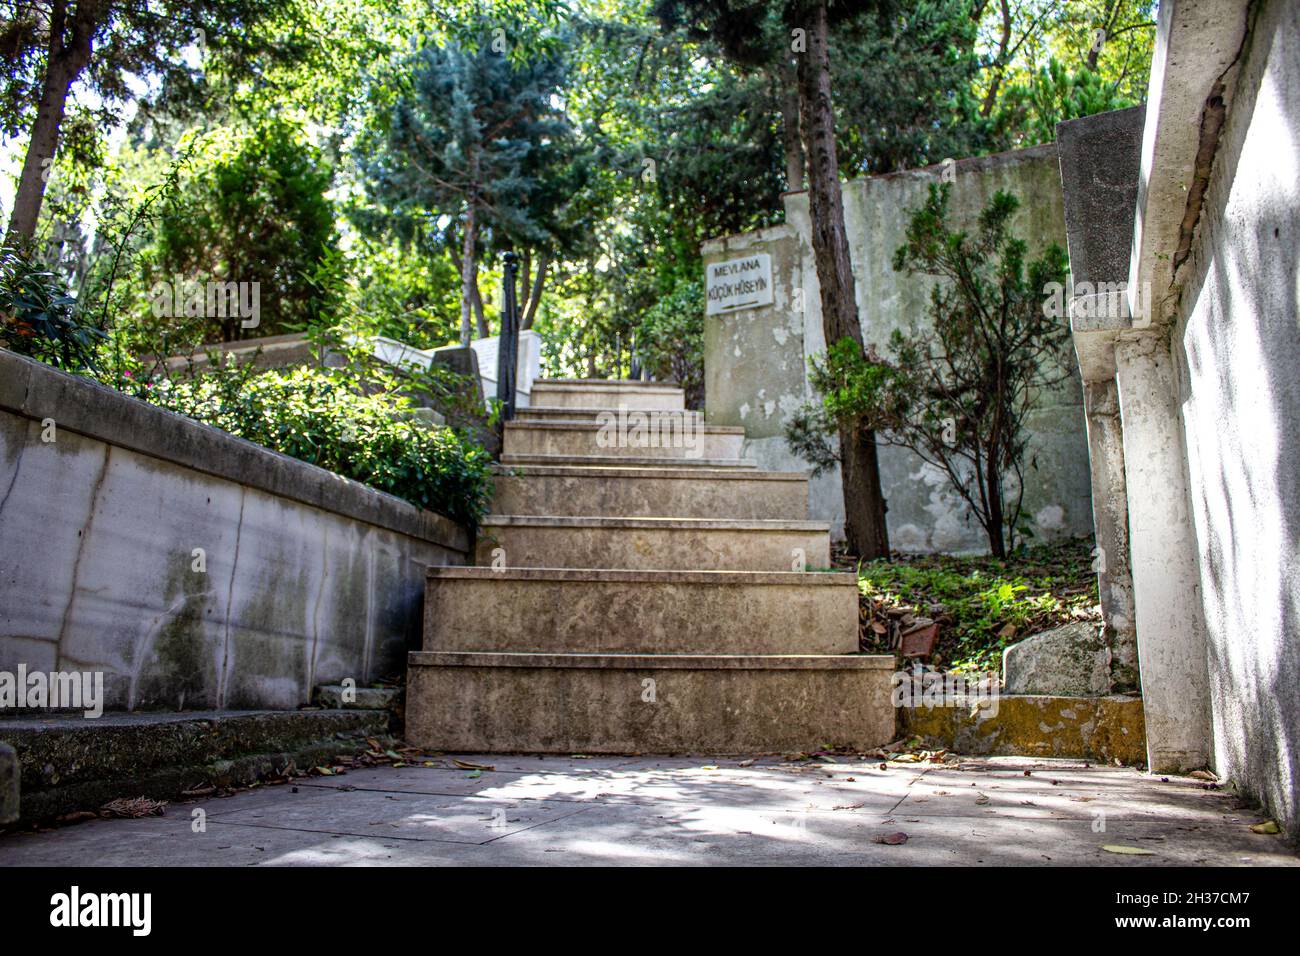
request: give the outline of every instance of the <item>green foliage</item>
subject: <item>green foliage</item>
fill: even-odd
[[[359,236],[353,247],[352,281],[346,294],[348,320],[367,333],[389,337],[419,349],[439,347],[455,340],[459,294],[459,278],[450,259],[436,250],[423,250],[418,246],[404,250],[399,244],[368,236]]]
[[[204,340],[232,341],[250,334],[260,336],[329,323],[337,306],[337,296],[321,293],[331,289],[337,267],[333,205],[326,195],[331,185],[331,173],[295,123],[270,117],[252,127],[220,127],[196,138],[192,161],[182,178],[174,208],[159,222],[155,251],[148,265],[148,282],[183,280],[260,283],[260,326],[245,331],[238,316],[204,321]]]
[[[324,468],[462,522],[474,523],[485,513],[491,492],[490,459],[486,452],[449,427],[430,427],[411,416],[415,406],[408,398],[391,392],[360,392],[351,376],[339,370],[304,367],[257,373],[250,365],[215,369],[190,381],[164,381],[141,389],[152,402],[264,446]]]
[[[946,669],[974,672],[999,669],[1002,649],[1037,632],[1081,620],[1099,620],[1100,612],[1096,578],[1090,563],[1091,539],[1080,539],[1031,549],[1013,559],[931,556],[865,563],[858,569],[859,587],[864,599],[874,602],[878,609],[908,609],[940,620],[940,637],[931,663],[941,663]]]
[[[541,42],[530,56],[513,57],[491,41],[496,22],[482,16],[472,21],[487,39],[475,45],[462,40],[427,44],[403,60],[385,93],[385,104],[370,120],[353,153],[372,203],[355,209],[353,219],[371,235],[388,234],[427,255],[432,245],[441,245],[456,264],[462,280],[462,340],[468,340],[470,303],[479,316],[480,335],[487,332],[478,285],[478,258],[484,250],[523,248],[551,253],[568,248],[574,241],[573,195],[580,190],[586,169],[570,124],[559,104],[567,66],[552,44]]]
[[[1063,283],[1068,269],[1064,252],[1054,244],[1026,266],[1026,244],[1010,232],[1018,201],[1008,193],[998,192],[979,216],[975,234],[954,230],[948,223],[949,184],[931,186],[926,202],[911,215],[906,244],[895,251],[894,269],[939,279],[931,288],[928,322],[914,322],[907,333],[895,330],[887,359],[870,350],[864,353],[848,338],[836,344],[813,367],[813,385],[822,396],[819,409],[805,410],[787,436],[793,449],[814,456],[819,448],[808,435],[838,422],[860,419],[887,443],[907,448],[941,472],[979,520],[995,556],[1002,556],[1030,532],[1021,522],[1027,433],[1024,422],[1045,391],[1062,383],[1071,375],[1068,325],[1047,315],[1042,305],[1050,283]]]
[[[76,300],[71,296],[60,278],[34,264],[30,257],[6,246],[0,248],[0,346],[68,370],[79,370],[93,365],[96,349],[105,336],[97,327],[84,321]]]
[[[830,58],[836,110],[837,144],[841,168],[847,176],[892,172],[991,151],[999,145],[993,137],[994,127],[978,115],[979,104],[972,90],[984,65],[976,47],[977,23],[971,16],[969,0],[915,0],[897,7],[889,17],[863,16],[848,21],[832,33]]]
[[[1047,65],[1029,76],[1024,82],[1012,85],[1005,92],[995,120],[1005,139],[1019,146],[1030,146],[1056,140],[1056,124],[1069,120],[1136,105],[1135,101],[1122,95],[1096,72],[1085,67],[1072,71],[1053,58]]]
[[[685,389],[687,408],[702,409],[704,396],[704,376],[703,345],[705,298],[703,282],[697,279],[679,284],[671,294],[663,298],[646,312],[637,331],[636,349],[644,368],[658,380],[675,381]]]

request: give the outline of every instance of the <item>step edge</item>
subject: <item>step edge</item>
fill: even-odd
[[[532,380],[532,388],[580,390],[586,388],[613,390],[641,390],[675,392],[684,392],[683,386],[674,382],[659,382],[628,380],[590,379],[537,378]]]
[[[533,471],[515,473],[506,461],[493,466],[493,476],[511,478],[540,477],[627,478],[725,480],[736,479],[778,481],[810,481],[810,472],[791,472],[738,468],[729,469],[704,466],[693,468],[677,467],[675,461],[670,459],[668,465],[629,465],[622,467],[607,465],[585,466],[536,464],[529,462],[515,464],[514,468],[529,468]]]
[[[527,581],[584,584],[596,583],[687,584],[715,586],[726,585],[754,586],[823,587],[841,587],[857,589],[857,576],[850,572],[812,571],[740,571],[550,568],[496,568],[468,565],[429,567],[426,572],[426,581]]]
[[[408,667],[462,667],[681,670],[873,670],[892,671],[897,668],[893,655],[839,654],[797,655],[709,655],[460,651],[410,651],[408,655]]]
[[[590,528],[613,529],[628,528],[666,530],[710,530],[744,532],[830,532],[830,522],[771,519],[729,519],[674,517],[617,517],[550,515],[488,515],[479,521],[480,527],[576,528]]]
[[[592,421],[544,421],[520,420],[516,418],[504,424],[505,430],[572,431],[599,431],[609,428],[611,424]],[[699,426],[699,431],[706,435],[737,435],[744,436],[745,432],[743,426],[705,425]],[[652,414],[653,410],[643,412],[638,410],[638,414]],[[615,412],[619,410],[598,410]]]
[[[556,466],[582,467],[584,462],[593,462],[588,467],[596,468],[607,467],[618,467],[617,462],[637,463],[629,467],[657,467],[646,462],[661,462],[689,470],[696,468],[707,468],[740,470],[757,469],[757,461],[753,459],[670,457],[661,457],[634,455],[620,456],[591,456],[569,455],[525,454],[521,455],[503,455],[499,461],[502,466],[534,466],[549,467],[548,462],[554,462]]]

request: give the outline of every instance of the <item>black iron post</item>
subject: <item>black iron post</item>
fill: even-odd
[[[503,296],[500,333],[498,341],[497,397],[502,406],[502,421],[508,421],[515,417],[519,334],[515,283],[517,263],[517,256],[512,252],[506,252],[503,258]]]

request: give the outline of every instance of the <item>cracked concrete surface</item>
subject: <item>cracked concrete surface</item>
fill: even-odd
[[[493,770],[460,769],[447,757],[435,758],[433,767],[372,768],[168,807],[166,816],[132,820],[100,820],[39,833],[12,833],[0,838],[0,866],[299,865],[1043,865],[1147,866],[1182,865],[1295,866],[1300,860],[1279,837],[1254,834],[1248,827],[1264,818],[1225,789],[1209,790],[1195,778],[1152,776],[1127,768],[1089,766],[1079,761],[968,757],[942,764],[907,764],[839,758],[834,762],[758,758],[745,767],[740,758],[676,757],[558,757],[490,755],[458,758]],[[1109,852],[1107,845],[1148,850],[1143,856]],[[879,837],[907,833],[902,845],[880,844]],[[199,810],[206,816],[206,832],[193,832]]]

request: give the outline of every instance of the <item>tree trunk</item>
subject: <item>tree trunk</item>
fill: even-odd
[[[536,273],[528,300],[527,308],[521,322],[521,331],[531,329],[544,288],[549,259],[548,254],[543,250],[539,255]]]
[[[14,207],[5,239],[11,244],[17,239],[29,241],[34,237],[50,168],[57,149],[60,129],[70,88],[91,58],[96,9],[94,4],[83,0],[76,6],[70,36],[64,39],[67,10],[66,0],[55,0],[51,8],[49,38],[45,74],[42,83],[41,96],[14,200]]]
[[[460,335],[462,346],[468,346],[472,337],[471,315],[476,287],[475,277],[476,269],[475,247],[476,235],[476,210],[472,197],[467,203],[466,215],[462,240],[461,273],[461,302]]]
[[[829,346],[848,336],[862,347],[863,338],[859,321],[843,209],[836,148],[828,50],[829,33],[826,6],[822,2],[810,11],[807,53],[799,57],[798,72],[803,131],[805,135],[813,252],[819,283],[825,340]],[[850,421],[840,427],[840,450],[847,544],[851,552],[864,559],[888,557],[889,548],[874,432]]]
[[[988,522],[986,529],[991,555],[996,558],[1005,558],[1006,550],[1003,523],[1004,519],[1002,499],[1002,483],[998,459],[999,451],[999,441],[995,438],[990,443],[986,465],[986,476],[985,480],[988,503]]]
[[[519,269],[517,275],[519,282],[519,288],[516,305],[520,315],[526,313],[529,302],[531,286],[531,268],[532,258],[531,249],[526,248],[519,256]]]
[[[478,282],[478,265],[476,260],[471,280],[472,285],[473,302],[477,333],[477,337],[482,338],[488,337],[490,333],[485,317],[483,302]]]
[[[787,62],[783,62],[781,67],[782,97],[782,127],[786,174],[786,191],[797,191],[804,188],[804,151],[800,123],[800,99],[795,72]]]

